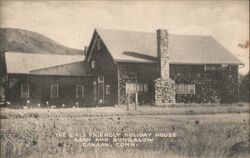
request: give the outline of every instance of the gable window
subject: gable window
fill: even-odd
[[[101,40],[99,38],[97,41],[97,50],[101,50]]]
[[[83,98],[84,96],[84,85],[76,85],[76,98]]]
[[[29,98],[29,84],[21,84],[21,98]]]
[[[110,94],[110,85],[106,85],[106,94]]]
[[[51,84],[50,91],[50,97],[53,98],[58,98],[59,97],[58,88],[58,84],[53,84],[52,86]]]
[[[195,84],[177,84],[175,85],[176,91],[175,89],[176,93],[177,94],[195,94]]]
[[[94,69],[96,65],[95,61],[91,61],[91,68]]]
[[[98,76],[98,83],[103,82],[104,82],[104,76],[100,76],[99,78]]]

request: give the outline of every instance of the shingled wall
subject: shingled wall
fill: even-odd
[[[176,102],[193,103],[212,103],[216,102],[225,103],[233,103],[238,101],[238,66],[231,66],[227,67],[222,70],[212,71],[204,71],[204,65],[170,65],[170,77],[174,80],[176,84],[184,83],[191,84],[195,84],[195,94],[176,94]]]
[[[175,82],[175,84],[185,83],[188,84],[195,84],[195,94],[176,94],[175,97],[177,103],[213,103],[217,102],[226,103],[232,103],[237,102],[238,98],[238,85],[237,87],[238,79],[238,66],[232,66],[228,67],[223,70],[213,71],[204,71],[204,65],[170,65],[170,76]],[[125,85],[126,82],[147,82],[149,85],[149,92],[146,94],[139,94],[139,101],[142,101],[146,103],[153,103],[155,99],[154,91],[155,89],[154,81],[159,77],[157,73],[157,68],[156,64],[145,64],[123,63],[119,63],[119,81],[120,101],[121,105],[126,103]]]
[[[125,104],[126,102],[126,83],[144,83],[148,84],[148,92],[146,93],[139,93],[139,102],[143,104],[144,103],[152,103],[154,100],[154,80],[159,77],[157,68],[157,64],[149,64],[143,63],[145,64],[139,63],[141,64],[135,63],[119,63],[119,78],[118,76],[119,84],[119,103],[121,104]]]

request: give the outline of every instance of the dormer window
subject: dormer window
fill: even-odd
[[[96,64],[95,61],[92,61],[91,64],[91,68],[94,69],[96,65],[94,64]]]
[[[101,40],[99,38],[97,41],[97,50],[101,50]]]

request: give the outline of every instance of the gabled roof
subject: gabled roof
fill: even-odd
[[[173,64],[232,64],[239,65],[243,63],[230,52],[225,48],[211,36],[195,35],[185,35],[169,34],[169,43],[170,63]],[[96,29],[97,34],[98,34],[110,52],[115,61],[120,62],[157,62],[157,42],[156,33],[128,31],[113,30],[107,29]]]
[[[10,52],[6,52],[5,54],[6,66],[8,75],[9,74],[26,74],[47,75],[54,75],[75,76],[87,76],[91,75],[89,66],[84,61],[85,56],[83,55],[62,55],[42,54],[20,53]]]

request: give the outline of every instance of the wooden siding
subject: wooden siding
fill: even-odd
[[[44,107],[47,100],[50,105],[60,105],[64,104],[71,107],[76,105],[76,102],[78,102],[80,107],[85,106],[91,105],[93,99],[92,90],[92,81],[91,77],[79,77],[57,76],[51,76],[31,75],[9,75],[9,80],[8,99],[12,104],[21,105],[26,105],[26,101],[30,99],[30,104],[35,105],[39,103]],[[21,98],[21,84],[29,84],[29,98]],[[58,98],[51,98],[50,94],[51,88],[50,90],[52,84],[57,84],[59,89],[58,90],[59,95]],[[76,98],[76,85],[80,85],[84,85],[85,92],[84,90],[84,97],[80,98]]]
[[[117,91],[118,84],[117,71],[117,66],[109,53],[106,47],[102,41],[103,40],[99,39],[100,43],[100,47],[99,51],[97,48],[97,44],[95,44],[92,50],[92,54],[89,62],[95,61],[95,67],[96,68],[92,69],[93,75],[93,81],[96,81],[97,85],[97,92],[98,90],[98,77],[100,76],[104,76],[104,89],[105,87],[104,94],[104,104],[109,105],[113,105],[118,104],[118,89]],[[106,85],[110,85],[110,94],[106,94]],[[98,104],[98,100],[97,103],[95,104]]]

